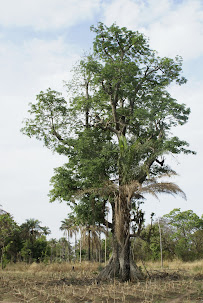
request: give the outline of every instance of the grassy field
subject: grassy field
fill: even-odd
[[[101,282],[97,285],[96,278],[98,273],[102,266],[97,263],[90,263],[74,264],[74,271],[73,264],[52,264],[48,265],[42,264],[36,264],[26,265],[22,263],[7,266],[7,268],[0,272],[0,302],[27,302],[38,303],[42,302],[57,303],[65,302],[76,303],[80,302],[89,303],[109,303],[132,302],[137,303],[141,302],[150,303],[182,303],[203,302],[203,261],[188,263],[177,262],[165,262],[162,270],[159,263],[146,263],[144,269],[143,264],[138,264],[143,267],[143,272],[147,274],[145,280],[132,283],[130,282],[122,283],[116,280],[108,282]]]

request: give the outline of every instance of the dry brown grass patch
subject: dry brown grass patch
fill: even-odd
[[[87,303],[120,303],[122,302],[137,303],[141,302],[146,303],[186,303],[203,302],[203,287],[201,270],[202,262],[195,262],[192,264],[187,264],[183,263],[179,264],[180,270],[175,270],[176,262],[168,262],[167,267],[160,271],[160,266],[156,267],[155,263],[146,264],[151,275],[154,273],[158,274],[151,279],[134,283],[128,282],[124,283],[114,280],[107,283],[102,282],[98,285],[95,278],[98,271],[98,263],[89,264],[89,262],[80,264],[49,264],[51,265],[39,264],[25,265],[23,272],[22,265],[17,264],[12,266],[5,271],[0,271],[0,287],[1,291],[5,289],[9,290],[10,294],[16,298],[16,302],[51,303],[61,303],[65,302],[76,303],[80,302]],[[5,294],[0,292],[0,301]],[[195,268],[200,268],[198,273]],[[74,271],[71,267],[74,266]]]

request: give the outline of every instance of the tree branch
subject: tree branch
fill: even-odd
[[[53,118],[52,116],[51,118],[51,126],[53,135],[60,141],[64,141],[64,140],[61,136],[55,129]]]

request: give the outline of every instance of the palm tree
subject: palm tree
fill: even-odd
[[[49,244],[51,248],[51,252],[50,261],[52,263],[54,259],[55,261],[56,257],[56,250],[57,240],[55,238],[51,238],[53,239],[49,240]],[[54,252],[55,254],[55,259],[54,256]]]
[[[64,234],[67,238],[69,244],[70,242],[70,238],[74,237],[73,236],[74,234],[75,238],[75,258],[76,256],[76,244],[77,240],[76,236],[78,231],[79,231],[79,228],[74,217],[75,216],[69,215],[69,217],[63,220],[61,225],[60,230],[64,231]],[[68,247],[68,261],[70,261],[70,252]]]
[[[104,227],[99,224],[100,225],[87,225],[81,226],[81,237],[83,245],[88,247],[88,261],[91,261],[91,254],[93,258],[94,247],[96,250],[96,252],[98,252],[99,259],[100,261],[101,247],[101,232],[105,233],[106,235],[106,231]],[[92,250],[92,254],[91,252]]]
[[[66,236],[69,244],[70,242],[70,237],[72,237],[72,234],[70,229],[71,227],[70,223],[68,219],[64,219],[64,220],[60,222],[62,223],[60,229],[61,230],[64,232],[64,236]],[[70,260],[70,254],[69,245],[68,248],[68,263]]]
[[[38,238],[43,235],[47,235],[50,234],[50,230],[47,226],[43,227],[39,224],[42,223],[38,220],[32,219],[27,219],[26,222],[21,225],[21,227],[22,233],[25,238],[25,239],[29,239],[32,244],[36,238]]]

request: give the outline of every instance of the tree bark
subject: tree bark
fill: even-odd
[[[117,278],[123,281],[123,282],[131,280],[132,281],[143,279],[143,275],[141,271],[134,262],[130,253],[130,239],[127,240],[124,247],[121,246],[114,237],[113,243],[113,254],[109,262],[105,267],[100,273],[98,276],[97,281],[106,280]]]
[[[100,273],[97,280],[106,280],[110,278],[118,278],[123,281],[136,280],[143,278],[143,274],[133,261],[131,254],[130,227],[130,211],[129,202],[124,193],[120,192],[120,193],[115,202],[115,204],[112,204],[112,223],[113,229],[112,227],[113,241],[113,253],[111,258],[108,264]]]

